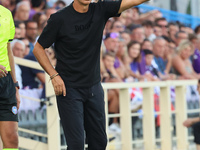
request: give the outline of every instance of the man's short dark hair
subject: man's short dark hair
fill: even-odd
[[[25,25],[27,29],[27,25],[30,23],[36,23],[36,24],[38,23],[34,20],[27,20],[26,22],[25,20]]]
[[[158,22],[161,21],[167,21],[166,18],[162,17],[163,18],[158,18],[155,20],[155,24],[158,25]]]
[[[153,22],[149,20],[146,20],[142,22],[142,26],[153,27],[154,26]]]
[[[174,22],[169,22],[168,25],[168,27],[173,26],[177,26],[178,28],[178,24]]]
[[[19,28],[19,25],[24,22],[20,21],[14,21],[15,27],[18,28]]]
[[[142,27],[144,26],[140,25],[133,24],[130,28],[131,32],[135,31],[133,30],[140,28],[144,28]]]
[[[143,51],[146,57],[146,55],[153,55],[153,52],[152,51],[148,49],[144,49]]]
[[[150,42],[152,42],[147,38],[145,38],[142,43],[142,44],[147,41]]]

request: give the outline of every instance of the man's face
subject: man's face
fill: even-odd
[[[153,32],[153,28],[150,26],[144,26],[144,29],[146,37],[149,37]]]
[[[119,44],[117,54],[119,56],[123,56],[125,52],[127,47],[126,46],[125,41],[120,41]]]
[[[24,38],[26,33],[26,30],[25,25],[26,24],[23,23],[19,24],[19,28],[21,29],[21,37]]]
[[[162,31],[161,27],[155,26],[154,29],[154,34],[158,37],[162,36]]]
[[[160,20],[159,22],[158,20],[158,25],[161,27],[162,31],[162,35],[164,35],[168,36],[168,27],[167,29],[168,22],[165,20]]]
[[[16,41],[15,46],[14,44],[12,51],[13,49],[13,55],[20,58],[23,58],[24,49],[22,45],[23,44],[21,44],[17,42]]]
[[[29,22],[27,25],[26,31],[26,35],[29,40],[31,41],[35,41],[36,38],[38,33],[38,26],[36,22]]]
[[[138,20],[139,18],[139,13],[137,9],[133,7],[132,10],[132,19],[134,20]]]
[[[158,39],[160,40],[156,40],[153,47],[153,51],[155,56],[159,57],[163,57],[164,55],[165,49],[166,47],[166,43],[164,39]]]
[[[120,21],[116,21],[113,25],[112,33],[113,32],[120,32],[124,31],[124,27],[122,23]]]
[[[15,28],[15,32],[14,39],[22,38],[21,37],[21,29],[19,28]]]
[[[20,21],[24,21],[28,20],[29,16],[29,14],[30,8],[26,5],[21,5],[17,11],[17,16]]]
[[[133,30],[131,36],[132,40],[136,41],[140,43],[142,43],[143,42],[145,38],[144,29],[142,28],[137,28]]]
[[[147,66],[150,66],[152,63],[153,58],[154,58],[153,54],[147,54],[145,57],[145,61]]]
[[[131,39],[130,35],[127,33],[122,33],[121,36],[125,41],[125,43],[127,46],[129,42],[130,44]]]
[[[104,42],[107,50],[110,51],[114,52],[115,54],[117,52],[119,45],[119,39],[118,38],[114,38],[108,37],[110,38],[107,38]]]
[[[170,25],[169,28],[169,34],[173,41],[175,39],[175,35],[179,30],[178,26],[174,25]]]
[[[25,46],[25,50],[23,54],[23,58],[24,57],[29,54],[30,50],[29,42],[28,39],[23,39],[22,41],[24,42]]]

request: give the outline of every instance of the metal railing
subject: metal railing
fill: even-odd
[[[133,144],[136,143],[143,143],[145,150],[156,150],[155,143],[160,140],[162,150],[171,150],[172,146],[172,139],[177,140],[177,150],[188,150],[188,139],[187,128],[183,127],[182,123],[187,117],[186,98],[185,94],[187,85],[196,85],[198,81],[194,80],[188,80],[186,81],[170,81],[154,82],[120,83],[107,83],[103,84],[104,91],[105,95],[106,113],[107,128],[108,126],[108,117],[120,117],[121,137],[121,142],[117,143],[121,146],[121,150],[132,150]],[[34,134],[40,136],[47,137],[47,143],[36,141],[31,139],[27,139],[23,137],[19,137],[19,147],[26,149],[39,150],[60,150],[63,146],[61,148],[60,130],[60,119],[59,119],[55,96],[54,96],[54,91],[52,86],[50,82],[47,82],[49,78],[46,73],[46,98],[47,96],[53,105],[47,105],[47,134],[42,134],[34,131],[30,131],[26,129],[19,128],[19,130],[27,133]],[[137,141],[132,141],[132,123],[131,118],[139,115],[136,113],[132,113],[130,109],[130,96],[129,89],[134,87],[139,87],[143,89],[143,107],[142,105],[143,113],[143,140]],[[160,86],[160,111],[159,113],[161,118],[160,123],[161,138],[156,140],[155,133],[154,100],[154,87]],[[108,114],[108,98],[107,94],[109,89],[119,89],[119,104],[120,113],[113,115]],[[15,56],[15,62],[18,64],[29,67],[42,70],[38,63],[23,59],[17,58]],[[174,86],[176,95],[175,102],[176,110],[172,112],[171,109],[170,86]],[[171,133],[172,129],[171,120],[171,115],[173,112],[176,116],[176,138],[172,138]],[[110,150],[113,145],[108,142],[107,150]]]

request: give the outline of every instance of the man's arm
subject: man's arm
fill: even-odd
[[[53,67],[50,62],[50,61],[47,56],[43,47],[37,42],[33,50],[33,53],[40,64],[45,71],[51,76],[55,75],[56,73],[57,75],[57,72]],[[66,91],[64,83],[60,76],[55,76],[52,80],[52,82],[54,89],[56,95],[61,95],[62,93],[64,97],[66,95]]]
[[[9,61],[11,69],[11,75],[14,83],[18,82],[16,80],[15,67],[13,54],[10,46],[10,43],[8,43],[7,46]],[[19,110],[20,102],[20,98],[18,89],[16,86],[16,93],[17,107]]]
[[[188,118],[185,122],[184,120],[183,124],[185,127],[190,127],[194,124],[200,121],[200,118],[198,117],[194,117],[196,118]]]
[[[147,1],[150,1],[148,0],[122,0],[120,8],[118,12],[119,13],[121,13],[125,10],[130,8],[134,6],[136,6],[143,3]]]
[[[37,77],[43,85],[45,82],[45,74],[42,72],[40,72],[36,74]]]

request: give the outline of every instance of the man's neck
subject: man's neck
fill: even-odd
[[[73,4],[74,9],[78,12],[81,13],[86,13],[87,12],[89,8],[89,3],[88,5],[84,5],[77,1],[74,1]]]

